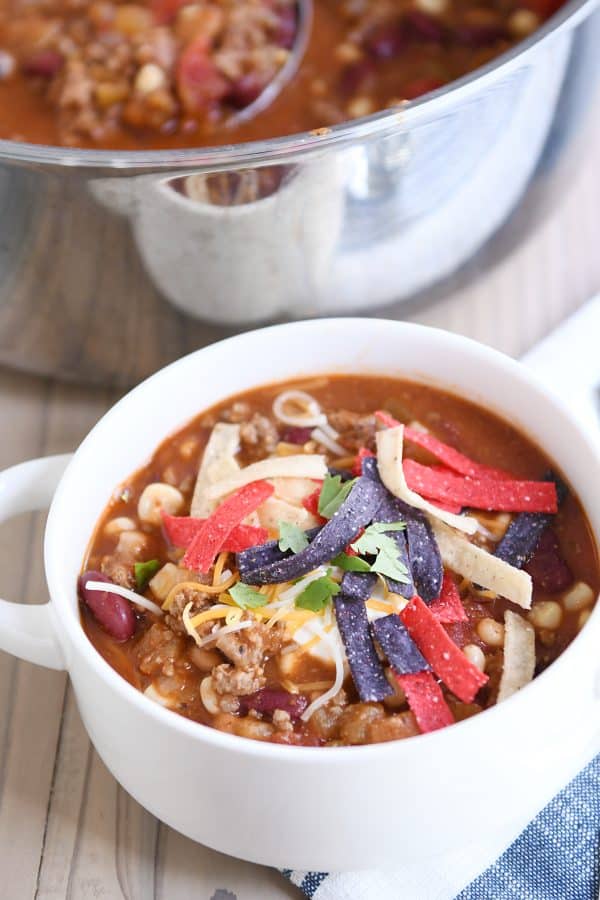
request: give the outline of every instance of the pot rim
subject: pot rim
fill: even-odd
[[[258,141],[210,147],[139,151],[92,150],[0,140],[0,161],[29,165],[33,164],[59,168],[106,169],[114,176],[192,168],[197,172],[199,167],[208,172],[228,168],[248,167],[285,162],[326,150],[343,148],[356,143],[412,126],[424,117],[435,116],[443,106],[458,99],[459,94],[469,95],[478,89],[479,84],[511,70],[523,56],[567,23],[576,25],[596,7],[599,0],[570,0],[560,10],[531,35],[485,65],[443,87],[394,109],[382,110],[370,116],[348,121],[329,128]]]

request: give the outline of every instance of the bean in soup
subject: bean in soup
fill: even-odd
[[[600,588],[599,558],[580,502],[544,453],[514,427],[468,401],[427,386],[389,378],[362,376],[325,376],[300,384],[271,385],[239,395],[203,413],[160,446],[149,462],[116,491],[94,533],[79,584],[82,625],[93,644],[112,667],[155,702],[204,725],[244,737],[291,745],[334,746],[395,740],[446,727],[510,697],[555,660],[585,624]]]

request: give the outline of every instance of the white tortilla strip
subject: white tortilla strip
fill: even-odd
[[[252,464],[208,487],[205,495],[211,500],[216,500],[242,487],[255,481],[276,478],[302,478],[318,480],[324,479],[327,473],[327,467],[324,455],[312,454],[300,454],[298,455],[268,458]]]
[[[404,425],[399,425],[394,427],[379,431],[376,436],[377,444],[377,458],[380,477],[385,485],[391,493],[411,506],[425,512],[450,526],[468,534],[475,534],[478,529],[478,521],[472,517],[453,514],[443,510],[431,503],[409,488],[405,479],[402,462],[403,458],[403,439]]]
[[[240,471],[240,467],[235,457],[239,450],[240,444],[240,428],[238,424],[217,423],[213,428],[202,458],[191,504],[191,516],[202,518],[209,516],[213,511],[216,505],[215,500],[207,496],[207,489],[213,484],[233,476]]]
[[[532,581],[528,573],[516,568],[472,543],[443,524],[432,519],[431,523],[444,565],[453,571],[513,602],[525,609],[530,609],[532,600]]]
[[[507,610],[505,616],[504,665],[499,687],[498,702],[502,702],[522,688],[533,679],[536,659],[535,654],[535,632],[533,626],[517,613]]]
[[[275,496],[272,496],[262,503],[257,512],[259,523],[262,527],[272,530],[277,530],[280,522],[283,521],[297,526],[303,530],[307,530],[319,524],[318,520],[305,508],[290,503]]]

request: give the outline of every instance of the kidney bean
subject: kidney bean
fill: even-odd
[[[279,18],[279,22],[275,36],[275,41],[278,46],[290,50],[293,48],[296,36],[297,28],[297,15],[295,7],[289,6],[282,9]]]
[[[478,48],[494,44],[501,40],[506,38],[506,32],[503,26],[492,24],[462,24],[455,27],[455,35],[460,42],[472,48]]]
[[[297,720],[308,706],[308,699],[303,695],[290,693],[284,690],[265,688],[253,694],[239,698],[240,712],[244,715],[251,709],[271,716],[278,709],[287,712],[292,720]]]
[[[50,49],[41,49],[32,52],[22,60],[21,68],[25,75],[40,77],[50,79],[59,72],[63,65],[64,59],[58,52]]]
[[[87,581],[99,581],[110,584],[110,580],[99,571],[89,570],[78,577],[78,595],[90,611],[100,626],[115,640],[119,642],[125,641],[132,637],[136,629],[136,618],[130,602],[124,598],[112,593],[86,589]]]
[[[294,444],[301,445],[307,442],[311,439],[312,427],[307,427],[289,426],[283,430],[281,437],[282,441]]]
[[[408,11],[405,15],[404,20],[408,27],[408,31],[411,37],[433,43],[442,43],[445,36],[445,29],[442,23],[431,16],[421,11],[415,9]]]
[[[341,75],[339,86],[342,96],[349,97],[355,94],[364,87],[365,83],[375,75],[375,65],[370,59],[364,59],[354,63],[352,63],[345,67]]]
[[[428,93],[444,85],[444,82],[438,79],[432,78],[420,78],[408,83],[404,87],[401,93],[403,98],[407,100],[411,100]]]
[[[573,582],[573,576],[569,567],[562,556],[558,539],[553,529],[549,528],[544,531],[530,560],[525,564],[524,568],[530,575],[535,587],[549,593],[556,593],[567,589]]]
[[[208,58],[205,38],[199,38],[190,44],[183,52],[178,62],[176,79],[178,93],[185,110],[191,115],[204,113],[227,95],[230,89],[230,84],[220,73],[212,60]]]
[[[363,44],[365,48],[371,55],[377,59],[392,59],[398,56],[406,47],[408,40],[406,28],[403,22],[398,21],[379,24],[369,31],[364,40]]]
[[[265,88],[266,84],[264,76],[256,72],[250,72],[243,75],[237,80],[232,82],[228,91],[226,99],[236,107],[242,109],[249,105],[258,98]]]

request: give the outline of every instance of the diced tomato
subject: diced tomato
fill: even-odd
[[[373,452],[368,449],[364,447],[361,447],[358,452],[352,468],[352,475],[356,477],[360,476],[362,473],[362,463],[364,459],[375,456]]]
[[[177,87],[179,96],[187,113],[194,114],[205,113],[228,94],[230,87],[230,83],[218,70],[208,55],[206,39],[202,37],[193,41],[182,53],[177,68]]]
[[[318,505],[323,482],[321,481],[316,489],[308,495],[302,499],[302,504],[305,509],[320,520],[320,522],[324,522],[327,520],[319,514]]]
[[[175,18],[179,10],[189,2],[189,0],[153,0],[151,7],[155,22],[159,25],[165,25],[171,23]]]

